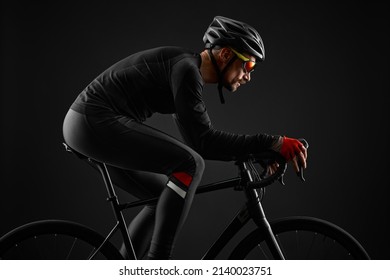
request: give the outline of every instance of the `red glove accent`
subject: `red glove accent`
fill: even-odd
[[[298,140],[293,138],[289,138],[284,136],[283,138],[283,142],[280,150],[280,154],[288,161],[292,160],[295,156],[301,152],[301,148],[303,144]]]

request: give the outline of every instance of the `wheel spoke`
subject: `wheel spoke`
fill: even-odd
[[[70,249],[65,259],[68,260],[69,260],[71,253],[72,253],[76,243],[78,240],[78,238],[74,238]]]
[[[97,247],[93,247],[93,248],[90,252],[87,258],[89,261],[94,254],[95,254],[96,248]]]
[[[42,253],[41,248],[38,246],[39,240],[37,236],[34,236],[34,242],[33,242],[34,244],[35,252],[38,252],[39,256],[39,259],[43,260],[44,259]]]
[[[318,234],[316,233],[318,232],[314,232],[313,235],[313,237],[311,241],[310,245],[308,249],[308,251],[306,255],[306,259],[310,259],[309,256],[311,255],[312,249],[313,247]]]
[[[22,255],[21,248],[20,250],[19,244],[15,244],[15,247],[14,247],[16,251],[16,254],[18,257],[20,259]]]
[[[263,249],[260,243],[258,244],[257,245],[257,249],[261,252],[265,259],[269,260],[269,258]]]
[[[334,249],[336,244],[336,241],[335,240],[331,240],[327,243],[331,244],[331,246],[327,246],[327,250],[325,250],[325,256],[326,258],[324,259],[331,259],[331,253]]]
[[[58,255],[57,240],[58,242],[57,234],[54,234],[54,251],[55,259],[59,259]]]

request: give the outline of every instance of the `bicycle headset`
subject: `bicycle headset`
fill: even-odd
[[[203,39],[205,46],[209,53],[210,57],[218,76],[218,89],[221,102],[223,104],[225,103],[222,91],[223,84],[223,77],[228,69],[237,57],[237,53],[222,70],[219,68],[212,52],[212,49],[217,46],[228,46],[239,52],[245,52],[250,54],[256,58],[256,62],[263,61],[265,58],[265,51],[263,42],[258,32],[251,26],[243,22],[220,16],[215,16],[205,33]]]

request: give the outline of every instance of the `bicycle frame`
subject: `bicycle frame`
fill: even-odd
[[[225,246],[251,218],[255,223],[264,232],[266,242],[272,254],[275,259],[284,259],[283,254],[277,242],[270,226],[265,216],[259,195],[256,189],[245,188],[244,190],[247,200],[246,204],[236,215],[219,237],[206,252],[202,259],[206,260],[213,259],[218,255]],[[90,258],[92,259],[95,255],[113,235],[119,229],[121,233],[129,260],[130,259],[137,260],[136,256],[122,211],[131,208],[157,202],[158,198],[139,200],[128,203],[120,204],[105,164],[100,162],[94,161],[89,159],[89,161],[95,164],[102,175],[108,194],[107,200],[111,203],[117,223],[107,236],[99,248],[97,248]],[[242,176],[201,186],[196,190],[196,194],[204,193],[229,188],[233,188],[243,183],[243,179],[251,181],[250,177]],[[246,162],[241,162],[238,164],[242,172],[247,172]]]

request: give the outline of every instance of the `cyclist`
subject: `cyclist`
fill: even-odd
[[[225,132],[215,129],[212,125],[202,98],[204,83],[217,83],[220,96],[223,103],[222,86],[233,92],[250,81],[252,72],[257,64],[264,59],[265,55],[262,39],[254,28],[245,23],[216,15],[204,35],[205,49],[198,53],[178,47],[160,47],[135,53],[111,66],[97,77],[79,94],[66,115],[63,126],[64,139],[69,146],[88,157],[107,163],[114,184],[139,198],[150,198],[159,196],[158,204],[145,206],[129,225],[129,232],[138,258],[159,259],[167,259],[171,257],[176,238],[186,218],[204,169],[204,159],[231,160],[238,156],[273,149],[281,153],[288,161],[292,161],[295,170],[298,171],[298,163],[306,167],[307,151],[297,139],[261,133],[254,135],[242,135]],[[184,143],[156,129],[146,125],[144,121],[156,112],[164,114],[172,114],[186,143]]]

